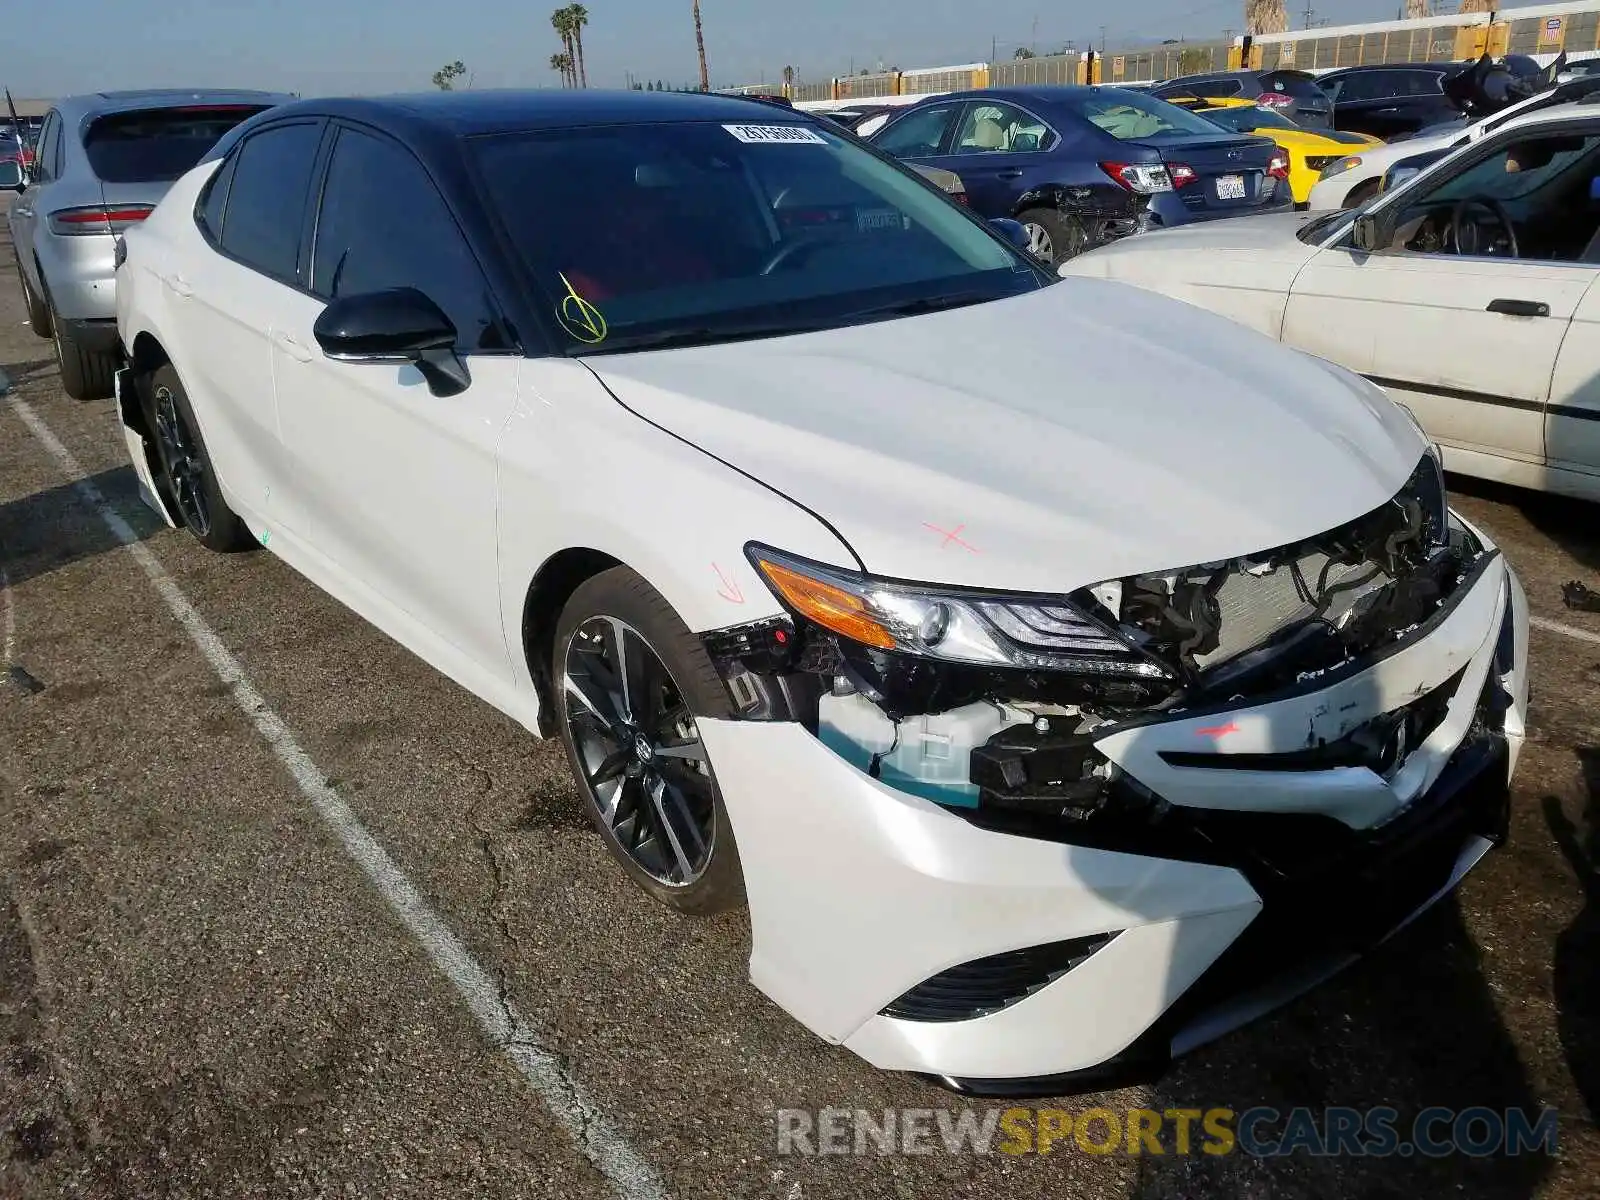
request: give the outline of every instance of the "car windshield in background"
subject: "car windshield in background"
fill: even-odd
[[[144,183],[176,180],[195,165],[227,131],[266,107],[259,105],[212,105],[136,111],[111,114],[94,120],[84,138],[85,151],[96,177],[106,183]]]
[[[470,143],[490,195],[521,261],[577,354],[730,340],[848,325],[993,300],[1040,288],[1049,277],[927,183],[824,127],[788,124],[662,123],[479,136]]]
[[[1252,105],[1206,110],[1198,115],[1225,129],[1236,132],[1247,132],[1257,129],[1269,128],[1298,130],[1302,127],[1278,113]]]
[[[1140,94],[1113,89],[1100,89],[1063,102],[1067,107],[1105,132],[1120,140],[1137,141],[1217,133],[1217,126],[1208,119],[1166,102]]]

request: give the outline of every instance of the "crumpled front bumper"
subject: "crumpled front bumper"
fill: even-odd
[[[751,980],[807,1027],[881,1067],[929,1074],[957,1088],[987,1094],[1045,1094],[1143,1073],[1295,996],[1380,941],[1452,887],[1505,832],[1508,783],[1523,738],[1527,701],[1527,608],[1521,585],[1495,553],[1441,614],[1400,650],[1324,687],[1312,679],[1290,697],[1117,730],[1100,748],[1171,807],[1182,835],[1108,849],[995,831],[922,799],[891,789],[849,765],[797,724],[701,719],[700,732],[715,765],[745,873],[752,926]],[[1454,689],[1444,717],[1387,780],[1363,768],[1245,772],[1170,765],[1161,754],[1172,746],[1265,754],[1290,751],[1444,684]],[[1072,939],[1096,939],[1093,952],[971,1019],[908,1019],[882,1011],[920,986],[976,978],[969,964]]]

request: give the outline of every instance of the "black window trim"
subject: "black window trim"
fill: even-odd
[[[530,350],[516,323],[507,316],[508,309],[478,251],[463,225],[458,212],[427,163],[402,142],[383,129],[355,119],[340,116],[329,118],[312,177],[310,202],[305,215],[298,272],[302,281],[296,289],[326,304],[330,299],[312,289],[315,244],[330,166],[339,135],[346,130],[374,137],[396,146],[416,163],[430,183],[449,216],[478,273],[491,308],[491,318],[498,323],[508,344],[505,348],[490,350],[474,349],[456,352],[468,357],[530,357]]]
[[[301,285],[299,263],[303,253],[303,245],[297,247],[297,266],[294,278],[287,278],[241,258],[227,250],[220,241],[212,242],[199,218],[199,210],[214,183],[221,175],[227,164],[237,158],[251,141],[267,132],[299,125],[319,125],[323,127],[314,159],[320,159],[328,139],[327,118],[315,114],[290,117],[259,126],[237,142],[223,159],[197,197],[196,206],[191,215],[202,238],[219,256],[260,276],[309,295],[309,291]],[[317,166],[314,160],[311,180],[315,183]],[[309,191],[304,203],[309,204]],[[224,227],[227,212],[224,208]],[[302,214],[302,242],[304,235]],[[229,202],[231,205],[231,182]]]

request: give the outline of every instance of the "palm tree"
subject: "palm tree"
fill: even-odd
[[[550,62],[550,68],[561,73],[563,87],[575,86],[574,64],[571,56],[565,53],[551,55]]]
[[[709,92],[709,79],[701,19],[700,0],[693,0],[693,15],[699,62],[700,84],[700,91]]]
[[[571,35],[575,45],[576,61],[581,87],[587,88],[587,82],[583,48],[582,30],[589,20],[589,15],[584,5],[576,2],[567,6]]]
[[[558,8],[551,13],[551,23],[561,40],[567,65],[566,73],[571,79],[571,85],[576,87],[575,60],[575,50],[570,10],[566,8]]]
[[[1286,8],[1284,0],[1246,0],[1246,22],[1249,34],[1257,34],[1286,32],[1288,27]]]

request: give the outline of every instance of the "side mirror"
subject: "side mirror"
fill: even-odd
[[[1388,214],[1363,214],[1356,219],[1353,230],[1353,241],[1357,248],[1368,253],[1375,253],[1389,249],[1393,236],[1392,222],[1386,218]]]
[[[466,367],[454,351],[458,332],[448,317],[430,298],[416,288],[405,287],[338,298],[329,304],[317,318],[312,333],[328,358],[351,363],[411,363],[417,366],[435,396],[457,395],[471,383]]]
[[[1026,228],[1019,222],[1013,219],[1005,218],[994,218],[989,221],[990,225],[1014,247],[1020,250],[1027,251],[1030,245],[1030,239]]]

